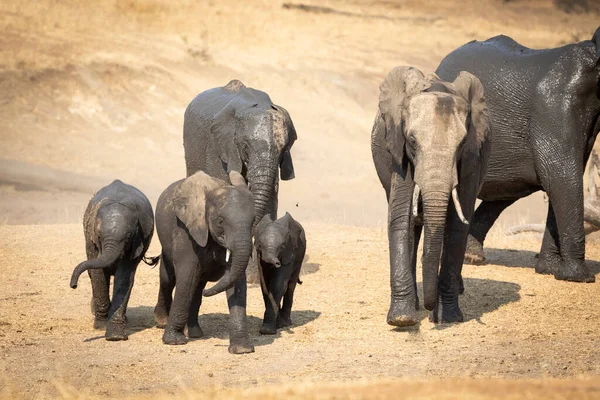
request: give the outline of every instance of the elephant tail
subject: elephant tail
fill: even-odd
[[[160,256],[150,257],[145,257],[145,256],[142,258],[143,262],[152,267],[156,266],[160,260],[161,256],[159,255]]]
[[[299,284],[302,285],[303,283],[300,279],[299,277],[297,280],[298,285]]]

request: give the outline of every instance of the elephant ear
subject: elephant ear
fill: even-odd
[[[596,50],[596,56],[598,57],[597,62],[598,63],[600,63],[600,27],[598,27],[593,36],[592,39],[591,39],[595,46]]]
[[[226,167],[228,173],[233,170],[242,171],[243,165],[242,160],[239,153],[236,134],[236,127],[237,123],[235,105],[235,99],[230,102],[220,111],[216,114],[211,129],[213,142],[221,161]]]
[[[291,153],[291,148],[297,139],[297,134],[291,118],[287,110],[279,105],[272,105],[273,109],[280,112],[283,116],[283,120],[285,127],[288,140],[287,144],[284,148],[280,165],[280,176],[281,180],[291,180],[295,178],[294,168]]]
[[[484,88],[479,79],[475,76],[465,71],[461,71],[453,83],[455,89],[465,98],[470,107],[470,112],[468,120],[468,136],[475,139],[473,142],[472,138],[469,142],[476,143],[474,151],[478,151],[483,170],[482,172],[486,169],[491,147],[490,120],[489,112],[484,97]],[[480,185],[483,181],[483,173],[480,175]]]
[[[137,234],[134,240],[132,256],[131,258],[134,259],[141,256],[144,252],[146,250],[144,244],[145,242],[149,243],[153,235],[154,229],[154,219],[151,206],[149,210],[144,207],[140,207],[139,205],[136,205],[138,216],[138,225]]]
[[[408,165],[405,148],[405,139],[403,131],[403,117],[406,101],[412,96],[425,90],[430,86],[430,82],[426,79],[421,71],[413,67],[404,67],[395,67],[387,76],[380,87],[379,109],[380,115],[385,124],[385,140],[387,151],[391,154],[394,161],[397,165],[401,167],[401,175],[405,178]]]
[[[206,211],[206,200],[207,192],[214,190],[220,186],[219,181],[209,176],[203,172],[199,171],[193,175],[183,180],[175,192],[173,198],[173,204],[177,218],[185,225],[195,242],[202,247],[206,246],[208,239],[209,232]]]

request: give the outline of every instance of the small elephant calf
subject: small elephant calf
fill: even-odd
[[[276,334],[278,328],[291,325],[291,311],[296,284],[301,283],[299,276],[306,249],[306,240],[304,228],[287,213],[282,217],[273,222],[268,214],[263,217],[256,229],[255,242],[258,258],[259,271],[261,275],[261,286],[266,309],[264,315],[263,323],[260,330],[260,334]],[[283,296],[283,307],[279,305]]]
[[[106,326],[106,340],[112,341],[127,340],[126,325],[126,311],[134,281],[134,277],[137,266],[141,260],[150,265],[156,265],[159,257],[148,259],[144,257],[152,239],[154,228],[154,219],[152,207],[146,196],[136,188],[117,179],[109,185],[99,190],[90,201],[84,215],[84,232],[88,260],[81,263],[74,269],[70,284],[71,288],[75,289],[80,275],[87,270],[91,279],[93,295],[92,300],[92,312],[95,316],[94,329],[102,329]],[[114,275],[112,302],[109,296],[110,277]]]
[[[162,194],[157,202],[156,217],[157,232],[162,248],[160,274],[160,291],[154,314],[159,327],[164,327],[163,342],[170,345],[182,345],[188,342],[183,330],[187,323],[188,337],[195,338],[203,336],[198,321],[198,315],[203,296],[210,296],[226,291],[230,315],[230,353],[237,354],[253,352],[254,348],[249,341],[246,314],[246,280],[245,271],[252,252],[252,226],[255,217],[253,195],[248,189],[243,178],[238,172],[232,171],[229,175],[232,185],[199,171],[187,178],[173,183]],[[218,281],[213,287],[204,289],[208,281]],[[176,285],[175,295],[171,294]]]

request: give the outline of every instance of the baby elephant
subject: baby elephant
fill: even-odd
[[[92,312],[95,316],[94,329],[102,329],[106,326],[106,341],[128,340],[126,331],[126,310],[133,285],[135,272],[140,259],[150,265],[155,265],[158,261],[158,257],[145,260],[144,255],[150,244],[154,228],[154,220],[152,207],[146,196],[134,187],[116,180],[109,185],[99,190],[90,201],[84,215],[84,231],[88,261],[81,262],[74,270],[71,279],[70,286],[75,290],[80,275],[87,270],[91,279],[93,295],[92,300]],[[112,302],[109,296],[110,278],[114,274],[114,280]]]
[[[159,327],[165,327],[163,338],[164,344],[181,345],[188,342],[183,330],[187,324],[189,338],[201,337],[202,333],[198,321],[198,315],[203,295],[210,296],[226,291],[230,315],[230,353],[237,354],[253,352],[254,348],[249,343],[246,315],[246,282],[245,271],[252,252],[252,226],[254,218],[254,205],[252,193],[248,189],[242,176],[234,171],[228,174],[233,186],[200,171],[185,179],[175,182],[166,189],[159,198],[156,211],[157,231],[162,247],[160,274],[160,290],[154,314]],[[218,281],[213,287],[204,290],[207,281]],[[174,298],[172,292],[177,285]]]
[[[255,244],[258,256],[261,275],[261,286],[266,309],[264,315],[263,323],[260,330],[260,334],[275,334],[279,328],[291,325],[291,311],[296,284],[301,283],[299,276],[306,249],[306,240],[304,228],[288,213],[274,222],[267,213],[257,226]],[[283,297],[283,307],[279,306]]]

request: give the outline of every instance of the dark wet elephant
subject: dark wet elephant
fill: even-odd
[[[282,180],[294,179],[294,170],[290,151],[297,137],[293,123],[287,111],[282,107],[274,104],[266,93],[247,87],[238,80],[233,80],[225,86],[208,90],[200,94],[189,104],[184,116],[184,146],[187,171],[188,176],[200,170],[216,178],[227,180],[229,171],[238,171],[244,176],[254,196],[256,218],[255,226],[265,214],[270,214],[272,218],[276,218],[278,199],[278,169]]]
[[[545,234],[536,269],[537,273],[552,274],[558,279],[581,282],[592,282],[596,279],[585,264],[585,235],[583,225],[583,172],[600,127],[600,27],[591,40],[552,49],[534,50],[523,46],[506,36],[498,36],[482,42],[473,41],[450,53],[441,63],[437,72],[442,79],[453,79],[462,69],[478,76],[484,86],[491,117],[491,126],[494,142],[487,175],[479,196],[483,201],[476,210],[469,238],[467,258],[477,263],[484,263],[483,243],[487,233],[503,210],[517,200],[539,190],[543,190],[548,194],[549,202]]]
[[[385,190],[388,202],[388,229],[391,275],[391,303],[387,319],[388,324],[396,326],[409,326],[417,323],[416,264],[417,250],[421,232],[424,226],[424,240],[422,261],[423,273],[424,305],[426,309],[433,310],[432,318],[433,322],[454,322],[464,320],[458,302],[462,266],[468,232],[468,224],[472,216],[477,195],[484,177],[490,149],[489,118],[481,84],[475,76],[465,72],[460,74],[452,83],[442,81],[434,74],[426,77],[417,69],[410,67],[397,67],[389,73],[381,86],[379,109],[372,132],[372,155],[379,178]]]
[[[165,344],[179,345],[188,343],[183,331],[187,323],[189,337],[195,338],[203,336],[198,321],[198,315],[203,295],[210,296],[226,291],[230,315],[230,352],[236,354],[246,353],[255,351],[248,338],[246,311],[246,281],[245,272],[252,250],[252,226],[254,219],[254,208],[253,197],[241,175],[234,170],[228,175],[232,185],[199,171],[188,178],[175,182],[164,191],[158,200],[156,212],[157,233],[161,243],[160,291],[154,314],[159,327],[166,327],[162,338]],[[208,281],[218,281],[212,288],[204,289]],[[174,299],[172,294],[176,286]]]
[[[300,282],[299,277],[306,249],[306,238],[304,228],[288,213],[274,221],[266,214],[256,227],[256,237],[255,244],[257,251],[260,270],[262,277],[261,285],[265,307],[263,323],[260,330],[260,334],[275,334],[277,329],[291,325],[291,311],[296,285]],[[283,306],[280,305],[283,297]]]
[[[70,286],[76,289],[79,276],[87,270],[91,279],[93,293],[92,302],[92,311],[95,316],[94,328],[102,329],[106,326],[106,339],[111,341],[127,340],[126,325],[126,310],[134,282],[134,277],[137,266],[142,259],[150,265],[155,265],[159,258],[145,259],[144,255],[150,244],[154,229],[154,219],[152,207],[145,195],[134,187],[117,180],[99,190],[90,201],[84,215],[84,233],[88,261],[81,262],[73,271]],[[111,300],[109,294],[110,277],[114,275],[113,295]]]

